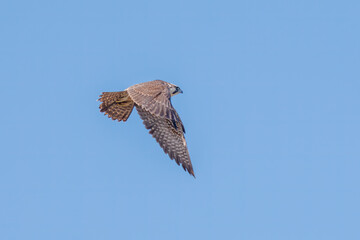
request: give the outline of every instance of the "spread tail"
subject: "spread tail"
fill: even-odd
[[[130,115],[133,109],[134,105],[134,103],[128,94],[127,91],[123,91],[119,92],[103,92],[98,101],[102,102],[99,107],[100,108],[100,112],[104,112],[105,114],[103,115],[108,115],[108,117],[113,119],[114,120],[122,121],[126,121]]]

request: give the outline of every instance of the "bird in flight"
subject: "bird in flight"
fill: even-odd
[[[123,121],[127,120],[135,106],[146,128],[149,132],[156,140],[164,151],[170,158],[175,160],[178,165],[182,164],[182,167],[195,177],[186,142],[184,135],[185,131],[183,124],[178,114],[171,103],[171,97],[183,92],[178,86],[161,80],[155,80],[134,85],[122,91],[116,92],[103,92],[98,99],[101,103],[99,107],[102,112],[110,118],[114,120]]]

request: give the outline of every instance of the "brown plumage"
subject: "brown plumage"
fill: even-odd
[[[105,115],[108,115],[108,117],[113,119],[114,120],[122,121],[126,121],[130,115],[133,109],[134,105],[134,103],[126,91],[123,91],[119,92],[103,92],[103,93],[100,97],[99,101],[101,101],[100,107],[99,107],[101,112],[105,112]]]
[[[103,92],[99,99],[101,103],[99,109],[106,115],[114,120],[123,121],[127,120],[135,106],[145,126],[160,145],[164,151],[170,158],[175,160],[178,165],[182,164],[182,167],[195,177],[193,169],[187,147],[186,141],[184,136],[185,130],[181,120],[171,103],[171,97],[182,92],[180,88],[170,83],[160,80],[155,80],[148,82],[142,83],[131,86],[124,91],[116,92]]]

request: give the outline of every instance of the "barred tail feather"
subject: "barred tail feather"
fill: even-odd
[[[108,115],[108,117],[113,119],[114,120],[122,121],[126,121],[130,115],[134,107],[134,103],[128,94],[127,91],[122,91],[120,92],[103,92],[98,101],[102,102],[99,107],[100,108],[100,112],[104,112],[105,114],[103,115]]]

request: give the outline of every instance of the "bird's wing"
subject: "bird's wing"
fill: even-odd
[[[166,118],[162,118],[153,114],[140,106],[136,105],[136,108],[146,128],[150,130],[149,133],[153,136],[163,149],[165,153],[169,155],[170,158],[175,160],[178,165],[182,164],[182,167],[195,177],[187,146],[184,134],[181,128],[175,128],[171,120]],[[177,124],[182,126],[182,122],[177,122]]]
[[[159,117],[164,118],[170,119],[176,128],[178,127],[175,122],[182,122],[171,103],[171,94],[169,88],[166,83],[160,80],[153,81],[137,84],[130,87],[126,90],[131,98],[135,103],[151,113]]]

